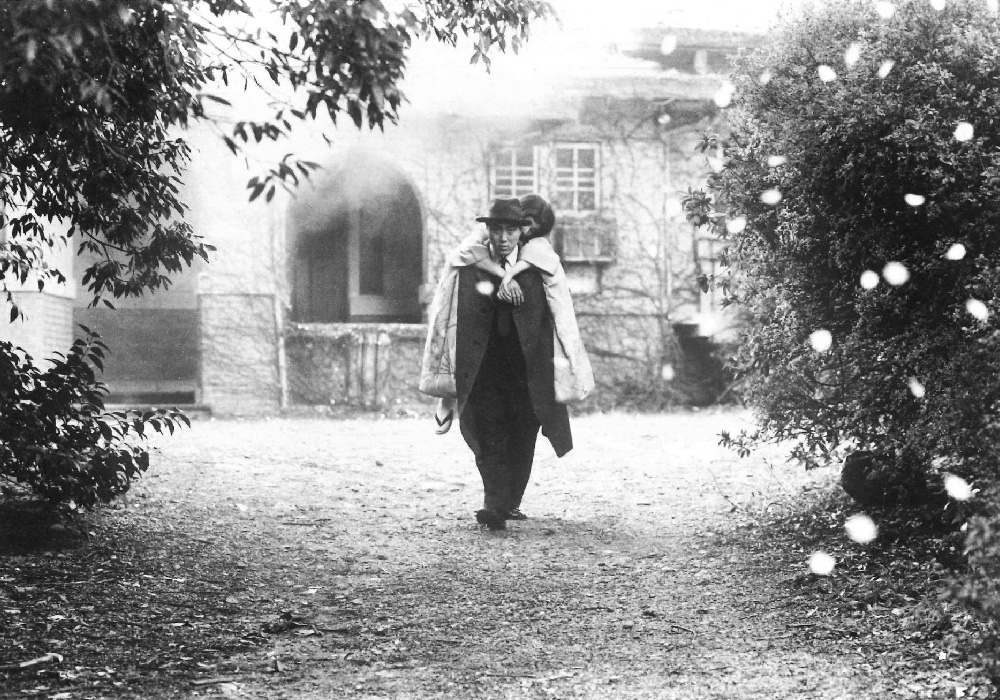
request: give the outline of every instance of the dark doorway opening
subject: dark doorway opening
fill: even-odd
[[[421,310],[418,297],[423,275],[423,227],[420,203],[415,190],[407,177],[387,159],[361,151],[352,151],[317,177],[314,184],[304,187],[290,211],[290,268],[292,291],[291,320],[304,323],[373,322],[421,322]]]

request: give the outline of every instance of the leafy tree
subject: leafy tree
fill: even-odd
[[[738,61],[729,136],[705,136],[703,149],[720,149],[724,167],[685,201],[689,220],[729,239],[729,272],[716,280],[751,317],[734,364],[758,418],[757,430],[723,439],[744,452],[763,442],[793,441],[792,455],[808,465],[824,464],[843,451],[870,451],[898,476],[919,483],[937,471],[994,478],[1000,475],[996,413],[1000,390],[1000,359],[995,309],[1000,291],[1000,129],[1000,23],[980,0],[950,0],[941,11],[925,0],[904,0],[893,5],[855,0],[811,5],[784,19],[767,46]]]
[[[8,284],[64,282],[68,274],[48,264],[44,251],[65,239],[94,260],[81,279],[95,304],[169,287],[171,277],[199,258],[208,260],[212,247],[201,240],[185,220],[178,185],[191,153],[181,130],[194,120],[208,120],[207,103],[227,103],[210,91],[231,81],[272,83],[279,94],[270,120],[235,123],[223,137],[234,154],[252,143],[287,136],[294,123],[326,115],[335,122],[345,113],[356,127],[380,128],[396,121],[404,98],[398,87],[412,42],[426,36],[451,45],[468,36],[473,46],[472,60],[488,63],[491,47],[519,49],[531,21],[552,13],[544,0],[419,0],[391,3],[378,0],[261,0],[252,6],[241,0],[7,0],[0,4],[0,234],[0,279],[13,322],[20,314]],[[40,421],[46,399],[59,389],[45,377],[61,376],[80,402],[65,402],[49,431],[27,429],[33,419],[0,415],[0,474],[29,484],[55,501],[73,499],[88,505],[127,489],[129,480],[145,467],[145,457],[135,451],[132,466],[107,461],[127,436],[164,416],[99,414],[102,387],[80,362],[99,365],[101,349],[93,336],[44,373],[9,344],[0,346],[0,365],[16,389],[7,398]],[[122,478],[81,499],[72,486],[48,488],[71,472],[42,469],[33,454],[68,454],[76,469],[110,469]],[[271,198],[277,186],[292,187],[316,165],[289,156],[248,183],[250,198]],[[78,420],[104,422],[111,433],[96,425],[71,435]]]

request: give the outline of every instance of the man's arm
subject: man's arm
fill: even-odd
[[[524,299],[522,290],[514,278],[518,275],[532,268],[531,264],[523,260],[518,260],[515,264],[503,271],[504,273],[498,292],[498,298],[503,301],[508,301],[515,306],[520,306]]]
[[[512,281],[512,286],[517,285],[521,293],[522,302],[520,306],[520,314],[527,318],[534,318],[538,315],[548,315],[548,306],[543,279],[544,275],[535,268],[531,267]]]

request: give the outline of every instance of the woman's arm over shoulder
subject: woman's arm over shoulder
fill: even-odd
[[[474,231],[467,236],[460,242],[459,247],[464,248],[472,247],[478,245],[485,246],[489,239],[487,234],[478,231]]]
[[[553,275],[561,266],[560,258],[548,240],[542,236],[528,241],[520,248],[518,259],[527,262],[548,275]]]
[[[485,243],[482,235],[478,233],[473,233],[462,240],[457,248],[449,252],[446,259],[452,266],[461,267],[472,265],[489,258],[489,250]]]

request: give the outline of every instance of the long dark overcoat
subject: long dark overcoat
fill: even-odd
[[[547,304],[541,275],[537,270],[529,269],[516,278],[524,294],[524,303],[513,309],[513,318],[526,363],[528,387],[533,409],[541,425],[542,434],[549,440],[557,456],[561,457],[573,448],[567,407],[555,401],[553,350],[554,336],[551,315]],[[492,321],[495,301],[491,295],[480,293],[476,286],[481,282],[494,282],[491,277],[473,266],[460,268],[458,287],[456,345],[456,373],[457,406],[461,432],[474,453],[478,456],[478,441],[470,421],[462,421],[461,416],[467,403],[485,354]]]

